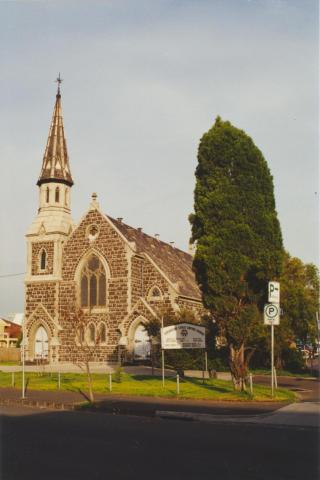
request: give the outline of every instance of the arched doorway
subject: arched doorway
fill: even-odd
[[[48,335],[47,332],[43,326],[41,325],[37,330],[35,336],[35,358],[38,359],[44,359],[44,360],[48,359],[49,349]]]
[[[145,360],[150,358],[151,346],[150,338],[144,326],[140,324],[136,329],[134,335],[134,359],[137,360]]]

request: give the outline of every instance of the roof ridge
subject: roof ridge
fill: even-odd
[[[155,242],[161,243],[175,251],[181,252],[182,253],[187,256],[193,258],[191,257],[193,256],[177,247],[172,246],[171,244],[162,240],[154,238],[153,236],[137,228],[127,224],[122,221],[121,222],[118,220],[108,215],[107,216],[112,222],[115,221],[116,223],[129,228],[133,230],[139,234],[149,238]]]

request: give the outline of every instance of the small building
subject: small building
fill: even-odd
[[[149,358],[150,340],[142,324],[153,318],[159,318],[163,311],[177,312],[186,309],[193,310],[199,318],[204,311],[199,290],[192,268],[192,256],[162,241],[156,236],[147,235],[142,229],[129,226],[120,218],[115,219],[106,214],[100,206],[96,194],[92,195],[91,203],[79,223],[75,224],[71,216],[71,191],[74,182],[71,173],[63,124],[60,89],[59,85],[40,175],[37,183],[39,190],[38,212],[26,234],[27,244],[27,271],[25,281],[25,308],[26,360],[33,361],[40,358],[52,363],[69,363],[71,356],[80,360],[83,356],[71,318],[81,308],[86,322],[85,331],[80,333],[86,338],[87,343],[95,346],[95,362],[117,363],[121,359],[129,360]],[[98,336],[100,342],[95,345]]]
[[[8,348],[12,347],[16,347],[21,331],[21,326],[17,324],[16,324],[9,320],[2,317],[0,317],[0,347]]]

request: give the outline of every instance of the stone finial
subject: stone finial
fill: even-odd
[[[99,210],[100,206],[99,207],[99,202],[97,200],[97,195],[94,191],[91,196],[92,200],[90,204],[90,210]]]

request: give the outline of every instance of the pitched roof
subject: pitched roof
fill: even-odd
[[[39,186],[43,183],[56,181],[71,186],[73,185],[69,163],[66,140],[64,134],[64,130],[62,113],[60,89],[58,89],[50,128],[41,171],[39,179],[37,183]]]
[[[178,290],[181,295],[191,297],[201,301],[201,294],[198,286],[196,282],[194,273],[192,269],[192,256],[185,252],[166,243],[148,235],[139,230],[109,216],[108,217],[116,227],[124,236],[129,241],[135,242],[137,253],[146,253],[157,265],[169,279],[172,283],[177,284]]]

